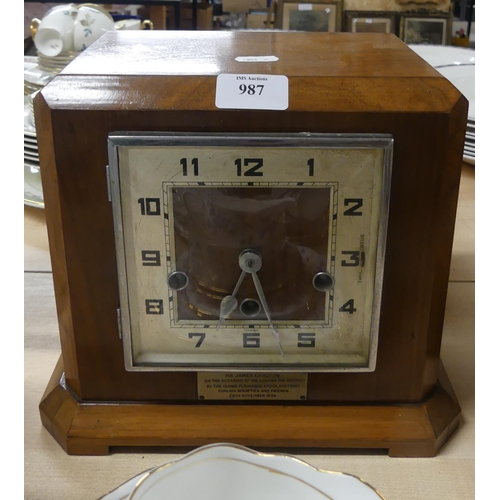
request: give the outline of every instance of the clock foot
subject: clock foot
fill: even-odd
[[[229,442],[259,449],[268,448],[377,449],[387,449],[390,457],[430,457],[435,455],[459,425],[461,410],[442,367],[434,391],[425,401],[414,404],[327,404],[317,405],[309,403],[283,405],[265,404],[261,402],[245,405],[191,403],[182,405],[164,403],[82,402],[77,400],[65,385],[61,360],[57,365],[39,407],[42,423],[64,450],[71,455],[104,455],[109,453],[111,447],[160,447],[179,446],[196,447],[212,443]]]

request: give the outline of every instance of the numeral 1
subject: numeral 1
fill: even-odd
[[[307,163],[309,167],[309,176],[314,176],[314,159],[312,158],[310,159],[309,159]]]

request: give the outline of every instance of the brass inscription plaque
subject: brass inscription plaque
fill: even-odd
[[[308,375],[304,373],[228,373],[198,372],[197,376],[198,386],[198,398],[202,400],[266,400],[270,401],[277,400],[307,400],[307,385]]]

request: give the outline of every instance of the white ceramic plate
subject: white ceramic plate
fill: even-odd
[[[409,47],[444,76],[469,100],[469,112],[468,116],[469,120],[475,120],[475,50],[457,47],[430,45],[418,45],[410,44]]]
[[[448,65],[456,65],[475,64],[475,50],[465,48],[449,46],[427,45],[409,44],[408,46],[427,62],[434,67]]]
[[[44,208],[44,204],[41,181],[40,174],[40,168],[29,165],[25,160],[24,167],[24,204],[30,206],[38,208]]]
[[[435,68],[444,76],[466,97],[469,102],[468,120],[475,120],[475,66],[458,65],[460,66],[451,66]]]
[[[475,157],[464,154],[463,158],[464,162],[468,163],[475,166]]]
[[[25,164],[26,162],[31,163],[36,163],[38,167],[39,166],[38,163],[39,163],[39,159],[38,155],[30,154],[30,153],[25,151],[24,156]]]
[[[36,67],[38,63],[37,57],[35,56],[24,56],[24,69],[25,71]]]
[[[376,490],[355,476],[337,472],[328,472],[317,469],[293,457],[285,455],[262,454],[241,446],[229,444],[216,444],[198,448],[177,460],[163,465],[136,477],[102,498],[106,500],[181,500],[199,498],[206,500],[274,500],[278,499],[297,500],[378,500],[384,499]]]
[[[24,143],[24,156],[31,156],[35,158],[38,158],[38,149],[33,144],[29,143]]]
[[[53,79],[55,75],[52,73],[41,70],[38,66],[38,63],[34,66],[31,61],[26,62],[25,59],[24,70],[24,80],[27,82],[39,87],[45,86],[49,81]]]
[[[24,134],[32,137],[36,137],[36,130],[32,121],[32,115],[30,103],[30,95],[24,97]]]
[[[38,149],[36,141],[36,130],[32,123],[30,107],[30,96],[24,96],[24,141],[25,145],[24,154],[24,204],[38,208],[44,208],[44,204],[41,181],[38,154]]]

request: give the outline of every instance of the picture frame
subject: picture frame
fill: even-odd
[[[316,0],[313,2],[280,2],[278,16],[279,27],[284,30],[296,31],[319,32],[337,32],[341,31],[342,26],[342,0],[334,0],[326,1]]]
[[[407,13],[401,14],[400,21],[400,37],[406,44],[450,45],[451,37],[452,20],[449,13],[426,13],[419,12],[415,13]]]
[[[345,18],[344,31],[356,33],[389,33],[396,34],[397,25],[395,12],[377,11],[345,11]]]

